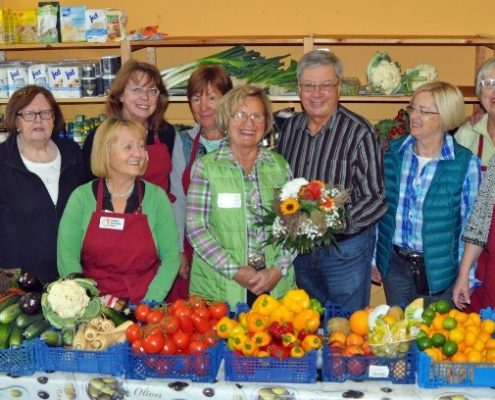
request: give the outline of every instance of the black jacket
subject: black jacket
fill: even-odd
[[[34,272],[43,282],[52,281],[58,277],[56,258],[56,246],[59,222],[69,197],[73,190],[84,182],[85,174],[81,150],[76,143],[68,139],[51,138],[58,147],[61,157],[61,169],[57,204],[54,205],[48,191],[40,178],[26,168],[21,158],[17,144],[16,135],[9,135],[8,139],[0,145],[0,268],[20,267],[24,271]]]

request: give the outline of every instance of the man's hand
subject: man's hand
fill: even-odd
[[[184,252],[180,252],[180,264],[178,273],[183,279],[187,279],[189,278],[191,266],[189,261]]]
[[[246,267],[241,267],[233,278],[235,281],[243,287],[251,291],[252,291],[252,285],[250,281],[256,274],[256,270],[253,268],[249,266],[244,266]]]
[[[270,292],[275,286],[278,282],[282,276],[281,271],[275,267],[267,268],[257,271],[254,277],[250,279],[249,283],[252,287],[251,291],[258,296],[264,293]]]

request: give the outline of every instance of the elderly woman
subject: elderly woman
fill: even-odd
[[[121,67],[116,76],[107,99],[106,110],[107,115],[123,118],[135,121],[142,125],[147,132],[146,141],[148,157],[148,167],[142,178],[159,186],[169,194],[169,176],[172,169],[171,156],[173,150],[175,135],[174,127],[164,120],[164,114],[168,105],[168,93],[161,79],[160,73],[156,67],[147,63],[129,60]],[[83,153],[89,176],[94,177],[90,172],[90,159],[94,136],[94,131],[86,138],[83,149]]]
[[[2,235],[0,242],[0,267],[21,267],[23,271],[35,273],[44,283],[57,278],[58,274],[56,267],[56,241],[59,222],[71,192],[84,181],[85,176],[81,150],[77,144],[69,140],[59,139],[59,133],[64,131],[65,127],[64,119],[59,106],[50,91],[34,85],[25,87],[13,93],[7,105],[5,115],[5,125],[9,134],[7,140],[0,145],[0,231]]]
[[[495,96],[495,58],[491,58],[482,65],[477,73],[475,85],[476,94],[478,97],[483,108],[486,112],[479,121],[472,125],[469,121],[465,123],[455,132],[455,137],[458,142],[469,149],[481,159],[482,170],[485,171],[490,159],[495,153],[495,104],[493,100]]]
[[[232,88],[232,82],[226,71],[221,66],[213,65],[211,66],[201,66],[192,73],[188,81],[187,90],[187,96],[190,109],[197,124],[191,129],[179,132],[176,136],[172,160],[173,167],[171,177],[171,191],[176,199],[173,205],[176,220],[179,230],[179,238],[181,249],[181,264],[177,278],[167,300],[172,301],[178,298],[188,298],[190,264],[192,259],[192,248],[184,236],[185,229],[186,197],[190,182],[191,166],[197,158],[218,148],[225,134],[217,128],[215,116],[218,103],[224,94]]]
[[[494,216],[495,202],[495,156],[490,161],[485,175],[472,213],[462,236],[462,240],[465,241],[465,247],[453,293],[454,304],[460,309],[479,312],[480,309],[487,307],[495,307],[495,261],[494,257],[495,251],[495,220]],[[476,276],[477,280],[482,281],[482,285],[475,288],[472,294],[470,290],[470,271],[477,260]]]
[[[460,145],[446,132],[458,126],[464,120],[464,104],[462,95],[458,88],[443,82],[432,82],[422,86],[415,91],[407,110],[410,120],[410,135],[391,142],[385,157],[385,182],[388,211],[380,220],[377,247],[377,265],[383,279],[387,304],[401,305],[407,304],[418,297],[424,297],[427,303],[443,298],[451,300],[463,248],[460,236],[477,194],[481,176],[479,160],[472,152]]]
[[[295,281],[291,255],[272,245],[264,247],[265,230],[255,224],[260,221],[263,207],[270,207],[274,195],[273,190],[280,187],[291,177],[290,169],[283,157],[259,145],[263,138],[272,128],[272,115],[270,102],[261,88],[247,85],[230,90],[221,100],[217,108],[217,125],[219,130],[227,133],[227,137],[217,150],[197,159],[193,166],[187,201],[187,233],[194,250],[191,273],[190,292],[210,300],[226,300],[233,310],[237,302],[251,303],[257,295],[268,292],[278,298],[295,285]]]
[[[95,279],[101,294],[130,299],[135,304],[143,300],[163,301],[176,277],[179,265],[178,234],[170,202],[162,188],[140,179],[147,167],[146,146],[147,133],[139,123],[110,116],[97,130],[91,157],[92,173],[99,178],[77,188],[70,198],[60,224],[58,243],[58,267],[61,277],[76,272],[82,272],[85,276]]]

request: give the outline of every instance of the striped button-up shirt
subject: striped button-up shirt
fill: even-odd
[[[343,186],[349,193],[351,202],[345,223],[344,234],[350,234],[357,233],[377,221],[386,211],[386,202],[384,193],[383,170],[383,158],[376,134],[369,122],[362,117],[339,105],[336,111],[316,135],[312,135],[308,127],[309,118],[306,112],[297,113],[286,122],[280,135],[277,150],[290,164],[294,177],[303,177],[309,180],[318,179],[326,183]]]

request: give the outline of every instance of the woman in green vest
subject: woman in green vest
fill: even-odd
[[[187,200],[187,212],[186,223],[188,237],[194,249],[189,292],[207,299],[227,301],[232,309],[240,302],[251,304],[258,295],[268,292],[280,299],[287,291],[295,286],[295,280],[291,254],[277,247],[262,245],[266,238],[264,228],[257,226],[264,209],[271,206],[275,189],[283,186],[291,177],[290,167],[281,156],[261,146],[262,138],[272,130],[273,120],[270,101],[263,90],[255,86],[245,85],[233,89],[223,97],[217,107],[216,115],[218,128],[226,134],[226,139],[217,150],[198,159],[193,166]]]

